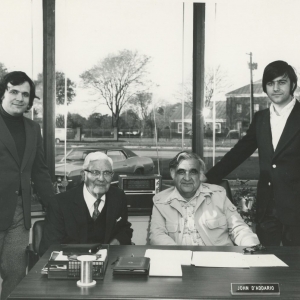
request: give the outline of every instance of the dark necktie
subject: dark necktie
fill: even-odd
[[[99,204],[101,200],[102,199],[97,199],[94,203],[94,210],[93,215],[92,217],[94,221],[95,221],[100,214],[100,211],[98,209]]]

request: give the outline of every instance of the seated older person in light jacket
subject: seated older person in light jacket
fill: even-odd
[[[185,151],[176,155],[170,162],[170,173],[175,185],[175,186],[161,192],[154,196],[153,200],[154,204],[152,214],[150,230],[150,243],[154,245],[176,245],[231,246],[235,245],[242,246],[252,246],[260,243],[258,238],[243,220],[239,214],[236,208],[226,196],[226,192],[224,188],[216,185],[208,184],[201,182],[205,177],[205,164],[197,154]]]

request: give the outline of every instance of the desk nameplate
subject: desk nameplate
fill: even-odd
[[[280,292],[279,283],[231,283],[231,294],[234,295],[260,295],[258,296],[267,295],[280,295]]]

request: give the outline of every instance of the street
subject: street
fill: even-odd
[[[155,174],[160,173],[164,179],[170,179],[169,168],[169,161],[182,149],[179,147],[170,147],[170,145],[164,147],[157,150],[152,146],[148,146],[130,145],[122,143],[116,143],[113,145],[117,148],[124,147],[130,149],[139,156],[147,157],[151,157],[154,162],[155,166]],[[227,178],[232,180],[239,179],[258,179],[259,173],[258,152],[257,154],[257,150],[253,155],[244,162],[227,176]],[[72,142],[68,142],[67,153],[71,148],[80,147],[96,147],[101,145],[101,147],[107,145],[112,146],[112,144],[106,143],[88,143],[72,144]],[[213,161],[212,157],[213,153],[211,147],[204,147],[204,160],[206,165],[208,171],[213,165]],[[215,156],[215,163],[219,161],[230,149],[230,147],[220,147],[216,149]],[[56,145],[56,163],[63,157],[64,147],[63,143]],[[160,172],[158,172],[158,164],[159,166]]]

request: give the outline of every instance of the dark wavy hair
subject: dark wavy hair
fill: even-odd
[[[204,173],[206,169],[205,163],[204,162],[200,157],[199,155],[193,152],[185,151],[180,151],[169,163],[169,169],[176,169],[182,160],[193,159],[195,159],[199,161],[200,165],[200,170]]]
[[[7,89],[8,83],[12,84],[14,86],[22,84],[25,82],[28,82],[30,86],[30,94],[29,98],[28,111],[33,105],[34,99],[36,98],[40,98],[36,96],[35,91],[35,85],[33,81],[28,77],[26,73],[19,71],[13,71],[3,76],[3,77],[0,82],[0,103],[2,103],[3,98],[4,94]]]
[[[284,61],[277,60],[267,65],[264,71],[263,76],[262,82],[263,90],[266,94],[266,87],[267,83],[271,81],[280,76],[282,76],[286,75],[290,80],[290,95],[294,96],[293,95],[297,87],[297,81],[298,79],[294,68]]]

